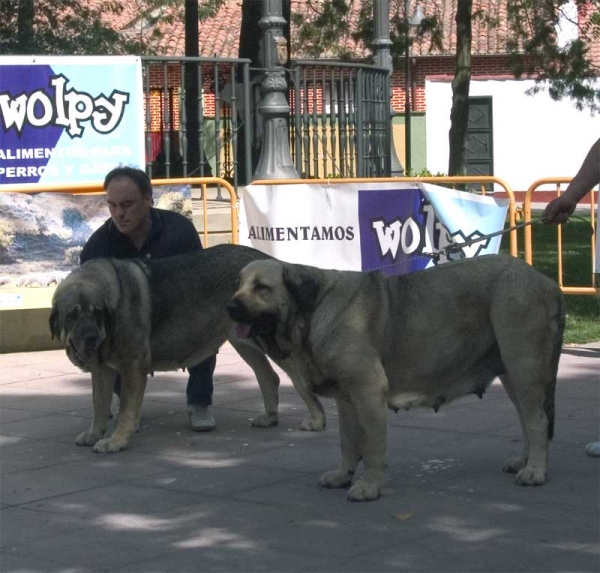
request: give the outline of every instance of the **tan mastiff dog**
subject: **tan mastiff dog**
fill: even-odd
[[[384,476],[387,433],[386,407],[395,411],[420,406],[437,408],[471,392],[481,396],[495,377],[499,377],[519,414],[523,435],[522,456],[506,461],[504,471],[516,473],[517,485],[539,485],[545,482],[548,463],[548,443],[553,434],[555,385],[564,327],[563,297],[558,285],[522,261],[512,257],[490,255],[454,262],[403,276],[389,277],[381,274],[326,270],[272,260],[252,262],[242,270],[240,286],[226,308],[238,325],[235,332],[239,338],[252,338],[287,372],[301,396],[311,392],[335,398],[338,407],[342,457],[339,468],[322,474],[319,482],[323,487],[338,488],[350,486],[359,460],[364,461],[364,477],[351,486],[347,497],[355,502],[378,499]]]

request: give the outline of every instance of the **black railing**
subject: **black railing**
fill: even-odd
[[[236,187],[251,180],[252,168],[251,152],[253,115],[251,110],[249,60],[216,58],[203,58],[143,57],[143,81],[145,96],[146,166],[149,176],[156,178],[199,176],[217,176],[229,181]]]
[[[261,116],[258,112],[260,94],[257,87],[265,70],[251,69],[249,59],[149,57],[142,57],[145,100],[146,151],[148,175],[155,178],[199,176],[217,176],[230,181],[235,188],[251,181],[262,142]],[[288,71],[290,112],[289,131],[292,159],[301,178],[366,177],[389,176],[391,128],[389,110],[389,70],[368,65],[312,60],[293,61]]]
[[[389,154],[391,131],[389,112],[389,70],[366,65],[337,62],[322,62],[315,60],[292,61],[291,112],[290,118],[292,153],[298,171],[303,178],[390,176]]]

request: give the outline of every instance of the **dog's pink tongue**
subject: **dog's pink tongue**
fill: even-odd
[[[235,327],[235,333],[238,338],[243,339],[249,338],[251,329],[251,325],[242,323],[237,323]]]

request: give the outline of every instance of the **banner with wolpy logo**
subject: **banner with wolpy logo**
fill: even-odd
[[[143,98],[141,61],[139,57],[123,56],[2,56],[0,60],[0,185],[21,185],[66,183],[102,180],[109,170],[122,163],[143,168],[145,164]]]
[[[501,230],[504,226],[509,204],[508,200],[457,191],[429,184],[383,183],[332,183],[328,184],[252,185],[246,187],[241,198],[239,228],[240,243],[253,247],[285,261],[332,269],[364,271],[380,270],[393,276],[419,270],[454,259],[499,252],[501,236],[470,243],[478,238]],[[442,250],[451,243],[469,243],[461,252],[449,254]]]

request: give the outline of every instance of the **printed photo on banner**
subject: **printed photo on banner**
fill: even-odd
[[[252,185],[245,188],[240,205],[240,242],[256,248],[285,261],[311,265],[330,269],[368,271],[378,270],[392,275],[409,273],[459,258],[499,252],[501,237],[485,238],[504,227],[510,201],[426,184],[372,183],[332,184],[312,184],[260,186]],[[448,245],[465,243],[465,247],[448,253]]]
[[[0,191],[0,290],[4,287],[44,287],[57,283],[80,264],[80,254],[83,246],[92,233],[110,217],[105,194],[74,194],[58,192],[36,193],[13,193]],[[161,185],[153,188],[154,205],[158,208],[178,212],[192,220],[191,185]]]
[[[143,168],[145,161],[142,75],[140,58],[128,56],[1,56],[0,61],[0,191],[2,185],[20,185],[24,186],[96,181],[101,181],[107,172],[120,163]]]

